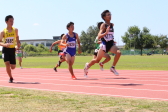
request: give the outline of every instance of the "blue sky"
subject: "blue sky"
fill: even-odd
[[[52,39],[52,36],[58,36],[63,33],[67,33],[66,24],[72,20],[75,24],[75,32],[80,35],[82,30],[86,31],[89,26],[94,25],[98,22],[103,21],[100,15],[102,11],[107,9],[111,11],[112,15],[112,22],[114,23],[115,33],[115,39],[119,45],[123,45],[122,40],[121,42],[121,37],[127,30],[129,26],[138,25],[141,29],[145,26],[151,30],[151,34],[158,35],[163,34],[168,36],[168,0],[14,0],[16,1],[10,0],[0,0],[0,30],[3,30],[6,26],[4,19],[6,15],[13,15],[15,19],[14,27],[18,28],[20,37],[21,40],[26,39]]]

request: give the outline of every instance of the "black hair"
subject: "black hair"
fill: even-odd
[[[101,16],[104,21],[104,17],[106,16],[106,13],[110,13],[110,11],[108,10],[106,10],[102,12],[101,15]]]
[[[98,22],[97,26],[98,28],[99,30],[100,28],[100,27],[103,22]]]
[[[73,22],[69,22],[66,27],[67,27],[67,30],[71,25],[75,25],[74,24]]]
[[[7,22],[10,18],[13,18],[14,19],[12,15],[9,15],[5,17],[5,21]]]
[[[60,38],[63,39],[61,38],[65,35],[63,34],[61,34]]]

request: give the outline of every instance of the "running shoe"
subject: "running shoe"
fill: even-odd
[[[87,78],[88,78],[87,73],[88,75],[88,68],[89,70],[88,65],[90,63],[86,63],[84,69],[84,77]]]
[[[118,76],[119,74],[115,69],[114,67],[111,67],[110,70],[112,72],[116,75]]]
[[[9,83],[13,83],[13,80],[15,79],[11,78],[9,79]]]
[[[55,67],[54,66],[54,71],[57,72],[57,68]]]
[[[103,65],[102,63],[99,63],[100,69],[101,70],[103,71],[104,70]]]
[[[78,79],[73,75],[72,78],[74,80]]]

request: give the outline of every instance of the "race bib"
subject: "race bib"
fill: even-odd
[[[68,43],[68,47],[71,48],[75,48],[76,44],[76,42],[74,41],[70,41],[72,42],[66,42]]]
[[[14,37],[9,37],[5,39],[5,43],[8,43],[10,45],[14,45]]]
[[[114,39],[114,32],[110,32],[105,36],[104,37],[104,38],[106,41],[110,41]]]
[[[21,50],[17,50],[16,53],[22,53],[22,51]]]

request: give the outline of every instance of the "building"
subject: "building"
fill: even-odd
[[[50,48],[50,47],[54,41],[56,41],[60,39],[60,36],[53,36],[53,39],[30,39],[24,40],[20,40],[21,43],[25,43],[30,44],[35,46],[39,46],[37,45],[42,44],[46,47]]]
[[[61,39],[60,36],[53,36],[53,40],[56,41]]]
[[[49,48],[51,46],[54,41],[53,39],[32,39],[28,40],[20,40],[21,43],[25,43],[30,44],[36,46],[40,45],[38,44],[43,44],[44,46]]]

